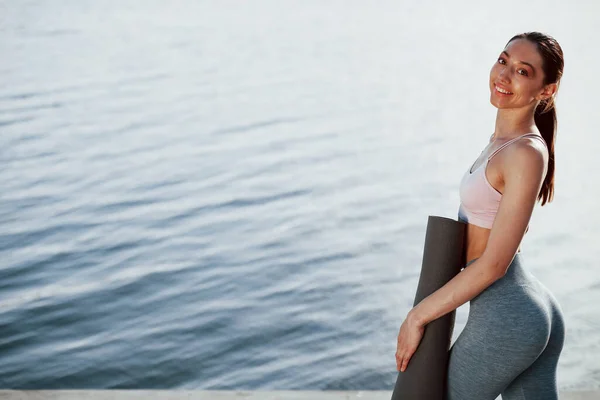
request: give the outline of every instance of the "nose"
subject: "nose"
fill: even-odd
[[[501,69],[498,75],[498,78],[501,82],[506,83],[510,83],[510,73],[509,68],[504,67],[504,68]]]

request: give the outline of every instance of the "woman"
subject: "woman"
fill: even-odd
[[[497,108],[495,130],[488,145],[464,176],[460,184],[459,220],[467,223],[465,268],[444,286],[423,300],[411,310],[400,328],[396,355],[397,369],[403,373],[421,340],[425,325],[470,301],[470,308],[467,324],[450,350],[447,383],[448,400],[492,400],[502,393],[503,400],[524,399],[557,400],[556,369],[563,344],[565,331],[562,312],[554,296],[525,267],[520,245],[529,223],[536,201],[542,204],[552,201],[554,186],[554,142],[556,127],[554,100],[562,75],[564,63],[562,49],[553,37],[536,32],[515,35],[509,42],[490,71],[490,102]]]

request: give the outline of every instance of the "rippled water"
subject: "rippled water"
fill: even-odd
[[[494,109],[488,103],[487,75],[498,53],[515,32],[537,29],[556,35],[565,50],[566,69],[559,99],[556,199],[550,206],[536,209],[523,249],[529,269],[556,294],[567,316],[567,341],[559,366],[559,385],[564,389],[600,388],[600,328],[599,215],[595,205],[600,192],[593,178],[599,146],[593,117],[598,107],[596,73],[600,59],[589,47],[600,36],[593,24],[599,8],[594,3],[541,8],[546,2],[504,2],[502,10],[520,9],[508,18],[473,1],[416,6],[389,1],[370,2],[182,1],[0,1],[0,385],[7,388],[392,389],[396,376],[394,356],[397,329],[411,306],[418,278],[427,215],[457,216],[459,178],[478,155],[494,128]],[[458,310],[455,339],[466,322],[468,304]]]

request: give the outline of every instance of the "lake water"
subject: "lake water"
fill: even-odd
[[[528,269],[555,293],[564,310],[568,333],[557,376],[561,389],[600,389],[600,224],[597,156],[600,150],[597,127],[600,58],[594,47],[600,37],[596,21],[600,6],[597,2],[506,1],[489,8],[479,2],[317,1],[17,1],[0,0],[0,386],[4,388],[124,388],[392,390],[396,377],[394,354],[399,326],[412,305],[418,279],[428,214],[456,218],[460,177],[480,153],[494,129],[495,109],[489,104],[488,71],[512,34],[535,29],[555,35],[565,51],[565,74],[557,101],[559,120],[555,201],[546,207],[537,207],[522,247]],[[458,308],[454,340],[465,325],[469,306]]]

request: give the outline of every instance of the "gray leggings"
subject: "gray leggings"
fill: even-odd
[[[523,267],[523,256],[518,252],[505,275],[471,300],[467,324],[450,350],[447,384],[447,400],[494,400],[501,394],[503,400],[551,400],[558,399],[556,376],[558,360],[564,344],[565,329],[562,311],[556,299],[545,286]]]

